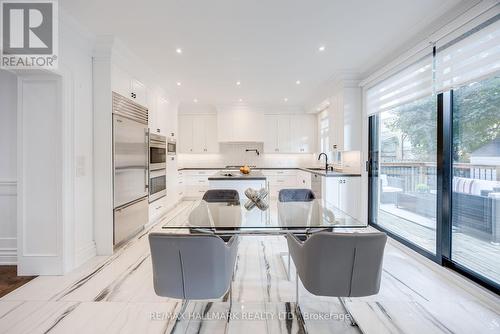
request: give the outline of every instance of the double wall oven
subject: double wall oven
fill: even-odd
[[[149,136],[149,201],[150,203],[163,197],[166,196],[166,168],[167,146],[167,141],[166,137],[159,135],[150,133]]]

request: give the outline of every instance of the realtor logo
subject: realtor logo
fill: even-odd
[[[42,1],[33,1],[29,2],[20,0],[0,1],[1,33],[1,58],[0,67],[8,69],[46,68],[53,69],[57,67],[57,2],[52,0]]]

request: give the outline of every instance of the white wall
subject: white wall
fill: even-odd
[[[94,239],[93,220],[93,182],[92,161],[93,157],[92,90],[92,55],[94,38],[61,10],[60,14],[59,47],[59,68],[52,72],[41,72],[31,71],[18,73],[18,128],[17,139],[19,184],[18,189],[17,232],[18,250],[18,273],[22,275],[50,275],[63,274],[82,264],[96,254]]]
[[[60,32],[60,60],[62,64],[62,72],[64,88],[67,98],[64,108],[65,113],[73,116],[69,120],[72,131],[68,131],[67,135],[71,142],[68,153],[71,157],[71,162],[68,167],[69,175],[72,185],[74,197],[69,205],[73,207],[73,212],[69,218],[74,226],[68,237],[74,240],[73,264],[69,267],[77,267],[92,257],[96,254],[94,238],[93,213],[93,144],[92,61],[93,49],[95,41],[93,36],[75,22],[68,16],[63,14]]]
[[[16,230],[16,204],[17,188],[16,138],[17,134],[16,130],[17,92],[17,78],[14,74],[0,69],[0,265],[5,264],[15,264],[17,261]]]

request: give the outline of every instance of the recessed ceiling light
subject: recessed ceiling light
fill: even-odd
[[[176,84],[177,86],[181,86],[181,82],[177,82]]]
[[[284,102],[288,102],[288,98],[285,97],[283,100]]]
[[[322,46],[319,46],[318,51],[321,52],[325,51],[326,47],[324,45],[320,45]]]
[[[296,80],[295,84],[296,83],[298,85],[302,84],[301,83],[301,81],[300,80]]]
[[[198,99],[194,98],[196,99],[193,99],[194,104],[195,103],[198,103]]]
[[[176,53],[178,54],[182,54],[182,49],[180,48],[176,48]]]
[[[238,81],[236,83],[237,86],[241,85],[241,83],[242,82]]]
[[[241,98],[240,97],[239,102],[243,102],[243,99]]]

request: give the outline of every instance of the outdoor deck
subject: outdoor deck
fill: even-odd
[[[496,282],[500,281],[500,245],[491,243],[457,231],[453,231],[452,244],[452,257],[454,261],[467,267]],[[436,234],[435,233],[435,223],[431,219],[414,214],[405,210],[399,209],[392,205],[385,205],[380,208],[379,213],[378,221],[381,226],[431,252],[435,253]],[[414,220],[413,222],[402,217],[404,216]]]

